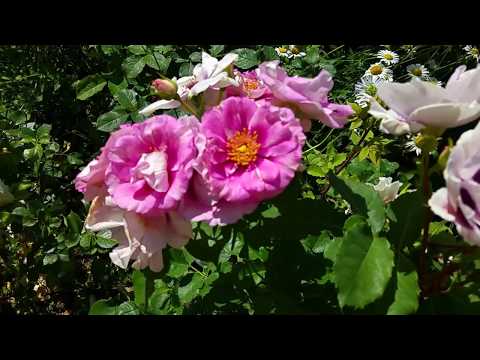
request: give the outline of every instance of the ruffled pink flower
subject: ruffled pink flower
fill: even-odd
[[[326,70],[322,70],[317,77],[311,79],[295,76],[290,78],[287,74],[279,65],[279,61],[264,62],[259,67],[259,78],[268,86],[274,97],[273,104],[279,106],[285,106],[291,108],[301,121],[305,131],[309,131],[311,125],[310,119],[315,119],[320,121],[331,128],[342,128],[345,124],[349,116],[353,114],[352,108],[348,105],[342,105],[330,103],[328,99],[328,95],[333,86],[333,81],[331,76]]]
[[[269,98],[273,97],[269,89],[258,76],[259,70],[257,69],[251,71],[241,72],[237,70],[234,70],[235,78],[240,86],[231,86],[227,88],[225,92],[227,97],[235,96],[242,97],[247,97],[252,99]]]
[[[448,221],[454,222],[459,233],[463,236],[466,241],[475,245],[480,245],[480,148],[478,144],[478,139],[480,139],[480,123],[474,129],[464,132],[451,152],[444,174],[446,183],[446,187],[440,189],[433,194],[429,202],[432,211],[439,216]]]
[[[198,121],[193,117],[187,117],[179,119],[165,115],[161,115],[133,125],[125,125],[113,135],[113,139],[105,150],[107,165],[105,172],[105,183],[114,203],[123,209],[139,213],[152,215],[175,209],[179,203],[188,186],[193,170],[193,165],[197,155],[197,151],[194,140],[198,127]]]
[[[76,190],[83,193],[86,200],[91,202],[95,197],[106,193],[105,178],[105,172],[108,165],[108,160],[106,154],[107,150],[119,133],[117,132],[111,135],[106,144],[101,150],[100,155],[89,163],[75,178],[74,182]]]
[[[153,217],[123,210],[114,204],[110,196],[98,196],[93,199],[86,221],[86,228],[92,231],[110,230],[113,238],[119,242],[118,246],[111,251],[110,258],[114,264],[124,269],[128,267],[130,260],[134,260],[132,267],[136,269],[143,269],[148,267],[153,271],[158,272],[163,269],[163,261],[162,250],[168,245],[178,249],[184,246],[192,236],[191,223],[173,211],[164,213]]]
[[[192,182],[179,211],[185,216],[195,221],[206,221],[213,225],[221,225],[235,222],[243,215],[254,211],[261,201],[272,198],[282,192],[293,178],[300,164],[305,136],[299,123],[290,109],[275,107],[268,103],[261,106],[249,98],[230,97],[219,106],[205,113],[201,125],[201,134],[205,139],[206,143],[197,168],[198,174],[194,175]]]

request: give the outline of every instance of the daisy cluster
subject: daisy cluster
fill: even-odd
[[[384,82],[393,81],[393,73],[391,66],[399,62],[399,58],[398,54],[392,51],[384,49],[379,51],[376,55],[378,61],[370,65],[360,80],[355,86],[355,102],[362,107],[368,107],[370,97],[375,97],[377,92],[378,85]]]
[[[279,47],[274,48],[278,56],[290,59],[291,58],[295,58],[302,57],[306,56],[306,53],[301,51],[296,45],[291,45],[285,46],[283,45]]]
[[[365,108],[369,106],[371,98],[377,96],[378,86],[384,82],[391,82],[394,80],[392,67],[399,64],[400,57],[396,52],[386,49],[382,49],[376,55],[378,61],[370,65],[360,80],[355,86],[355,102],[363,108]],[[429,71],[424,65],[417,63],[407,65],[405,75],[412,79],[418,79],[430,82],[440,86],[443,84],[431,76]],[[403,49],[409,53],[414,53],[416,48],[412,46],[405,49]]]
[[[316,120],[332,128],[342,128],[353,111],[350,106],[330,102],[328,96],[333,86],[332,76],[323,69],[315,78],[289,77],[278,61],[265,62],[255,70],[243,72],[234,69],[236,54],[228,54],[220,61],[203,52],[202,62],[195,67],[192,76],[175,79],[159,78],[152,82],[152,90],[161,98],[140,112],[149,117],[144,122],[122,125],[120,129],[112,133],[97,158],[91,161],[76,177],[75,186],[91,204],[85,226],[90,231],[108,231],[120,243],[110,254],[111,262],[125,269],[132,260],[132,266],[137,269],[149,268],[153,271],[161,271],[163,267],[162,250],[168,246],[176,248],[184,246],[192,237],[192,222],[205,222],[212,226],[232,224],[256,209],[260,203],[278,195],[286,188],[301,167],[302,149],[312,120]],[[180,108],[191,115],[178,118],[168,115],[151,116],[156,110]]]

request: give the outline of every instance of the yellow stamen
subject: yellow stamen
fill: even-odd
[[[382,66],[377,64],[370,67],[370,73],[373,75],[379,75],[383,72],[383,68]]]
[[[236,163],[241,166],[247,166],[252,163],[256,161],[257,155],[260,145],[257,141],[258,135],[256,132],[251,133],[245,128],[242,130],[237,132],[228,140],[227,145],[227,153],[228,159]]]
[[[288,50],[287,49],[283,47],[279,47],[278,50],[278,51],[282,53],[286,53]]]
[[[416,68],[412,70],[412,74],[416,76],[421,76],[422,74],[422,70],[420,68]]]

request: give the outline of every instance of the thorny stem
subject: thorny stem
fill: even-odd
[[[423,234],[421,246],[421,251],[419,259],[419,272],[420,286],[423,290],[423,280],[427,272],[426,259],[427,252],[428,248],[429,236],[429,226],[432,219],[432,213],[428,205],[428,202],[431,196],[431,192],[429,178],[429,152],[424,150],[423,157],[423,161],[422,178],[423,182],[424,202],[425,209],[423,229]]]

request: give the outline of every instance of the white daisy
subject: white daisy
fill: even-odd
[[[468,55],[466,56],[474,58],[475,60],[479,61],[480,55],[479,50],[478,48],[471,45],[467,45],[463,48],[467,53]]]
[[[422,151],[420,147],[418,147],[414,139],[405,143],[405,148],[410,152],[415,152],[417,156],[421,155]]]
[[[355,86],[355,94],[356,100],[354,101],[362,107],[367,107],[369,103],[369,97],[372,96],[372,97],[376,96],[377,88],[379,84],[386,81],[378,77],[375,77],[371,75],[364,75],[361,79]]]
[[[294,58],[298,57],[302,57],[306,56],[306,54],[305,52],[301,52],[295,45],[289,45],[289,50],[290,52]]]
[[[380,63],[375,63],[374,65],[373,63],[365,73],[365,75],[370,75],[374,77],[377,77],[384,80],[391,81],[393,80],[393,73],[391,69],[387,68],[384,64]]]
[[[283,47],[279,47],[275,48],[275,50],[278,56],[283,57],[291,58],[292,56],[292,55],[288,48],[281,46]]]
[[[419,64],[412,64],[406,67],[406,69],[411,78],[415,77],[419,78],[423,80],[429,80],[429,72],[427,68],[423,65]]]
[[[398,54],[392,51],[388,50],[380,50],[377,54],[377,58],[379,58],[381,62],[385,63],[387,65],[391,65],[395,64],[399,62],[399,58]]]

